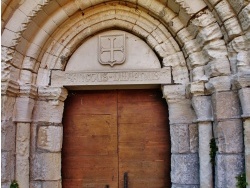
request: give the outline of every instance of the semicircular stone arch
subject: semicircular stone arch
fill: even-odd
[[[172,187],[212,187],[214,177],[216,187],[225,187],[236,183],[235,177],[244,171],[244,156],[246,160],[246,167],[247,177],[249,182],[249,154],[244,152],[242,124],[247,134],[249,122],[249,82],[249,62],[250,20],[249,11],[250,5],[248,1],[214,0],[196,0],[191,2],[183,0],[167,1],[161,0],[143,1],[131,0],[121,1],[99,0],[77,0],[73,1],[61,0],[23,0],[19,1],[11,0],[3,0],[2,5],[2,101],[3,110],[2,119],[4,141],[2,145],[2,156],[4,175],[2,179],[3,186],[9,186],[11,180],[17,179],[21,187],[60,187],[60,157],[62,134],[62,128],[61,121],[67,92],[64,88],[51,86],[51,73],[55,70],[63,72],[68,60],[81,44],[93,36],[106,30],[119,29],[130,33],[142,39],[157,55],[163,68],[171,68],[172,84],[162,85],[162,92],[168,103],[172,146],[171,150],[172,154],[171,159],[172,170],[171,175]],[[214,136],[218,144],[216,176],[213,176],[209,156],[209,141]],[[223,172],[232,169],[228,175]],[[247,143],[249,138],[245,137]]]

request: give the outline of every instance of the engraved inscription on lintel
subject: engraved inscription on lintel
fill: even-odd
[[[125,38],[125,34],[115,34],[111,35],[100,35],[99,38],[98,57],[99,62],[104,65],[108,65],[113,66],[116,64],[122,64],[125,62],[126,58]]]

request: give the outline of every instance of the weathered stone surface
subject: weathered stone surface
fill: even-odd
[[[208,59],[206,59],[202,52],[195,52],[189,55],[190,65],[192,68],[193,68],[197,66],[201,66],[205,65],[208,61]]]
[[[34,99],[29,98],[25,97],[26,98],[16,98],[16,102],[14,112],[14,121],[19,122],[31,122],[32,120],[32,113],[35,102]]]
[[[210,82],[205,83],[205,86],[207,90],[209,93],[213,93],[215,91],[229,91],[231,87],[231,80],[230,76],[220,76],[212,78],[208,81]]]
[[[7,120],[5,121],[11,120],[13,116],[13,112],[14,106],[16,99],[15,97],[2,96],[1,99],[1,120]]]
[[[16,128],[14,123],[11,121],[1,121],[1,149],[5,151],[13,151],[14,153],[15,149],[15,135],[16,133],[15,128]]]
[[[248,154],[249,155],[245,155],[245,161],[246,175],[246,182],[248,182],[249,184],[250,180],[250,155]]]
[[[210,155],[210,144],[209,144],[212,138],[212,126],[211,122],[202,122],[198,124],[199,128],[199,157],[200,171],[199,169],[200,177],[200,187],[203,188],[212,188],[213,182],[212,166],[210,161],[211,159],[209,153]]]
[[[20,69],[16,68],[10,64],[9,63],[1,62],[1,80],[4,81],[11,80],[9,79],[16,81],[19,79],[20,71]]]
[[[37,77],[36,84],[39,86],[45,86],[49,85],[50,79],[50,77],[51,71],[47,69],[39,68]]]
[[[247,5],[247,1],[243,0],[229,0],[230,3],[233,8],[236,12],[236,13],[240,13],[239,12],[243,7],[246,3]]]
[[[247,6],[243,8],[241,12],[239,13],[239,17],[241,24],[242,27],[244,31],[247,31],[249,29],[250,25],[250,4],[247,5]]]
[[[202,81],[198,81],[190,83],[187,87],[187,91],[188,93],[193,95],[195,96],[204,95],[205,93],[204,82]]]
[[[16,143],[16,179],[20,187],[29,187],[29,160],[30,154],[29,156],[30,146],[30,123],[17,123]]]
[[[218,14],[222,21],[224,21],[234,16],[234,12],[231,8],[229,3],[225,0],[222,0],[222,1],[218,3],[215,7],[216,10]]]
[[[35,154],[31,161],[33,171],[31,172],[31,176],[32,180],[60,180],[61,176],[61,154],[59,153],[41,153],[39,154]]]
[[[8,152],[1,152],[1,182],[9,182],[14,179],[15,175],[15,160],[14,153]]]
[[[204,68],[206,76],[209,77],[223,76],[230,75],[230,73],[231,73],[229,60],[226,58],[220,58],[209,62]]]
[[[232,81],[234,85],[236,88],[240,88],[249,87],[250,85],[250,73],[246,73],[240,72],[233,76]]]
[[[242,117],[250,117],[250,88],[241,88],[243,89],[239,90],[239,95],[241,103],[242,111],[243,112]]]
[[[192,73],[192,81],[196,82],[197,81],[206,81],[208,80],[207,76],[205,76],[204,66],[201,66],[193,68]]]
[[[231,38],[235,37],[239,35],[240,35],[242,31],[238,21],[237,18],[233,17],[229,19],[224,22],[224,25],[226,29],[227,33],[230,39]]]
[[[66,98],[68,94],[68,92],[65,88],[55,87],[39,87],[38,90],[38,95],[40,100],[57,100],[64,101]]]
[[[216,127],[217,132],[218,146],[218,152],[221,153],[242,153],[243,151],[243,130],[242,123],[240,119],[236,119],[234,120],[230,120],[219,122],[218,123]]]
[[[249,59],[250,57],[250,51],[242,51],[238,53],[237,56],[237,68],[238,72],[242,72],[245,73],[243,72],[249,73],[250,67]]]
[[[176,184],[172,184],[171,188],[200,188],[200,186],[198,185],[186,185]]]
[[[43,182],[43,187],[50,188],[61,188],[62,187],[61,182],[62,181],[45,181],[47,182]]]
[[[236,118],[240,118],[240,114],[241,114],[240,110],[240,106],[239,102],[238,93],[233,91],[230,91],[226,92],[216,92],[216,93],[212,95],[213,106],[213,110],[215,118],[218,120],[229,119]]]
[[[244,121],[244,138],[245,150],[245,154],[249,156],[250,156],[250,120],[249,118],[245,120]]]
[[[191,101],[187,99],[183,100],[180,99],[180,100],[169,101],[168,103],[169,107],[169,114],[170,124],[177,124],[188,123],[192,123],[195,119],[196,117],[191,105]]]
[[[227,51],[227,49],[225,45],[225,41],[220,39],[220,41],[218,38],[217,40],[211,41],[203,47],[203,53],[206,59],[213,60],[219,58],[226,58],[228,54]]]
[[[171,144],[171,153],[188,153],[189,151],[189,126],[186,124],[179,124],[177,125],[172,125],[170,126]]]
[[[163,59],[163,65],[166,66],[173,66],[171,67],[178,66],[185,66],[186,62],[185,64],[185,59],[182,52],[179,52],[168,56]]]
[[[184,48],[185,50],[188,55],[189,55],[194,52],[198,52],[201,51],[201,44],[199,44],[199,43],[195,38],[194,40],[190,40],[186,42],[185,41]]]
[[[211,121],[213,120],[212,111],[212,106],[211,97],[209,96],[194,96],[192,99],[192,105],[196,113],[197,119],[198,122],[205,121]]]
[[[172,67],[172,72],[174,83],[179,84],[187,84],[189,82],[188,71],[187,67],[186,66],[182,67],[180,66],[176,66],[178,67]]]
[[[183,85],[163,85],[162,88],[162,92],[164,97],[167,101],[173,99],[185,99],[185,86]]]
[[[20,77],[19,79],[22,84],[29,84],[33,82],[33,73],[31,71],[27,70],[21,70]]]
[[[199,140],[198,125],[196,124],[190,124],[189,127],[189,138],[190,152],[193,153],[197,153],[199,148]]]
[[[236,186],[236,179],[235,177],[244,172],[244,156],[240,154],[238,154],[232,155],[234,154],[228,155],[230,154],[225,155],[221,154],[217,154],[216,159],[215,174],[215,187],[220,188],[224,188],[226,187],[231,188],[235,188]]]
[[[61,151],[62,145],[63,128],[58,126],[40,126],[38,130],[37,143],[38,148],[47,150],[51,152],[57,152]]]
[[[199,163],[198,154],[172,154],[171,159],[171,179],[172,183],[177,184],[187,184],[185,185],[192,184],[199,184]]]
[[[42,182],[40,181],[31,181],[30,184],[30,188],[42,188]]]
[[[64,103],[60,101],[37,101],[35,106],[34,109],[33,118],[35,122],[44,121],[44,122],[61,123],[62,119],[63,111],[64,107]]]

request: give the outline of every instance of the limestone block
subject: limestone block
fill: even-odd
[[[162,19],[165,23],[169,23],[176,15],[170,8],[166,7],[164,7],[162,11],[164,16],[163,15]]]
[[[226,188],[224,187],[231,188],[235,188],[236,186],[236,179],[235,177],[242,173],[244,170],[244,156],[240,154],[238,154],[232,155],[234,154],[228,155],[230,154],[225,155],[221,154],[217,154],[216,157],[215,176],[215,187],[220,188]]]
[[[28,70],[36,72],[34,71],[36,70],[34,70],[36,66],[36,59],[26,56],[24,59],[22,66],[23,69],[27,69]]]
[[[247,5],[247,6],[243,8],[241,12],[239,14],[239,16],[238,16],[242,27],[244,31],[247,31],[249,29],[250,25],[250,4]]]
[[[249,155],[245,155],[245,161],[246,175],[246,180],[249,184],[250,180],[250,167],[249,169],[250,165],[250,155],[248,154]]]
[[[219,122],[218,123],[216,127],[217,132],[218,146],[218,152],[221,153],[242,153],[243,151],[243,132],[242,123],[240,119],[236,119],[234,120],[230,120]]]
[[[172,154],[171,159],[171,179],[172,183],[177,184],[193,184],[191,185],[199,184],[199,161],[198,154]]]
[[[195,96],[204,95],[205,93],[204,82],[202,81],[195,81],[197,82],[193,82],[188,85],[187,90],[189,94],[190,96],[191,94]]]
[[[190,124],[189,127],[189,138],[190,152],[193,153],[197,153],[199,148],[199,140],[198,125],[196,124]]]
[[[40,126],[38,130],[37,142],[37,146],[38,148],[47,150],[51,152],[57,152],[61,151],[62,146],[63,128],[58,126]]]
[[[32,167],[31,176],[32,180],[60,180],[61,178],[61,153],[38,153],[34,155],[31,160]]]
[[[1,182],[1,188],[9,188],[11,184],[11,182],[5,183]]]
[[[6,96],[12,97],[16,97],[19,91],[19,83],[15,81],[11,80],[6,80],[8,81],[2,81],[1,84],[1,95],[3,96],[7,95]]]
[[[43,187],[50,188],[62,188],[61,181],[47,181],[43,182]]]
[[[171,55],[175,53],[176,53],[176,52],[171,43],[169,40],[165,41],[164,43],[160,44],[155,47],[156,52],[162,57],[167,57],[165,56]]]
[[[193,39],[193,35],[192,37],[186,28],[184,28],[177,33],[177,37],[176,41],[177,39],[182,46],[183,46],[185,42],[186,42]]]
[[[203,49],[203,53],[205,57],[206,58],[212,60],[218,58],[226,57],[228,55],[224,40],[216,40],[212,41],[205,45]]]
[[[227,33],[229,37],[229,38],[233,38],[241,34],[242,31],[237,19],[238,18],[233,17],[229,19],[224,22],[224,25],[226,29]]]
[[[18,68],[21,68],[23,62],[24,56],[20,53],[16,51],[15,51],[13,55],[13,60],[12,58],[11,64]]]
[[[163,85],[162,88],[162,92],[164,97],[167,101],[173,99],[185,99],[185,86],[183,85]]]
[[[205,83],[205,86],[207,90],[211,93],[215,91],[229,91],[231,87],[231,80],[230,76],[219,76],[217,77],[212,78],[208,81],[210,82]]]
[[[20,82],[23,84],[28,84],[32,83],[33,79],[33,75],[31,71],[25,70],[21,70],[20,77]]]
[[[204,11],[200,12],[200,15],[199,16],[194,18],[191,22],[193,24],[197,26],[198,27],[204,28],[216,22],[216,20],[214,16],[209,10],[205,9]]]
[[[172,184],[171,188],[200,188],[200,186],[198,185],[186,185],[176,184]]]
[[[210,59],[205,58],[205,57],[202,52],[193,52],[195,53],[191,53],[189,56],[190,64],[190,66],[193,68],[197,66],[201,66],[205,65],[208,61]]]
[[[187,13],[191,15],[191,14],[195,14],[200,11],[206,7],[206,5],[203,1],[195,0],[191,2],[192,1],[184,0],[185,1],[181,0],[177,0],[177,2],[179,2],[182,7],[183,8],[185,9]]]
[[[222,1],[218,3],[215,7],[215,9],[217,12],[220,18],[223,22],[228,19],[234,16],[234,12],[230,6],[230,5],[227,0],[222,0]]]
[[[200,25],[196,23],[199,23],[194,21],[196,19],[192,20],[191,20],[187,27],[187,31],[191,34],[193,38],[197,38],[196,37],[199,31],[199,26],[197,25]]]
[[[16,128],[14,123],[11,121],[1,121],[1,149],[5,151],[15,151],[15,135],[16,133],[15,128]]]
[[[26,56],[31,57],[34,59],[37,59],[40,54],[41,50],[41,47],[36,44],[32,43],[30,45],[29,43],[29,48],[27,49]],[[43,32],[45,33],[44,30]],[[38,44],[41,45],[43,44]],[[45,41],[47,41],[46,39]],[[44,42],[43,40],[42,42]]]
[[[1,118],[2,122],[4,120],[12,120],[13,116],[13,111],[16,99],[15,97],[10,97],[5,95],[1,97]]]
[[[213,179],[212,166],[210,161],[211,159],[209,153],[210,155],[210,141],[212,138],[212,126],[211,122],[200,122],[199,125],[199,155],[200,173],[200,187],[206,188],[207,187],[213,188]]]
[[[219,58],[221,59],[217,59],[209,62],[204,68],[206,76],[209,77],[223,76],[230,75],[231,73],[229,60],[226,58]]]
[[[248,51],[250,47],[249,46],[247,40],[245,36],[241,36],[234,38],[228,45],[228,47],[229,51],[234,52]]]
[[[18,98],[17,97],[15,106],[14,110],[14,114],[13,117],[14,121],[19,122],[31,122],[32,120],[32,116],[33,108],[35,103],[34,99],[28,98]]]
[[[180,7],[179,3],[178,3],[173,0],[169,0],[167,3],[168,6],[173,12],[178,13],[179,13]]]
[[[197,36],[197,38],[198,42],[202,44],[202,45],[207,42],[213,40],[220,39],[222,36],[222,32],[221,34],[220,28],[218,24],[219,23],[213,23],[204,28],[200,30],[200,31]]]
[[[188,125],[186,124],[180,124],[176,125],[172,125],[170,126],[171,144],[171,153],[188,153],[189,151],[189,132]]]
[[[186,66],[184,67],[178,66],[176,67],[172,67],[172,74],[174,82],[174,83],[179,84],[187,84],[189,81],[188,70]]]
[[[198,122],[205,121],[211,121],[213,120],[212,111],[212,105],[211,96],[193,96],[192,99],[192,105],[196,113],[197,119]]]
[[[64,107],[64,103],[60,101],[37,101],[37,102],[34,108],[33,119],[36,122],[42,121],[47,122],[61,123],[62,119],[63,111]]]
[[[49,85],[50,79],[51,71],[47,69],[39,68],[37,77],[36,84],[39,86],[45,86]]]
[[[170,55],[166,56],[163,60],[163,65],[166,66],[170,66],[174,67],[179,66],[184,66],[186,65],[184,57],[182,52],[177,52],[177,53]]]
[[[23,23],[24,21],[27,17],[21,10],[17,9],[15,10],[13,16],[17,19],[9,19],[6,25],[5,24],[5,28],[14,32],[18,32],[20,29],[20,23]]]
[[[188,55],[189,55],[194,52],[198,52],[201,51],[201,43],[200,45],[196,39],[193,40],[189,40],[188,42],[185,42],[184,47],[185,50]]]
[[[17,36],[16,33],[10,30],[6,29],[3,30],[5,31],[3,31],[1,39],[2,39],[1,41],[1,45],[7,47],[12,47],[16,45],[15,38],[16,40]]]
[[[39,99],[44,100],[57,100],[64,101],[66,98],[68,94],[68,92],[65,88],[61,87],[39,87],[38,89],[38,93]]]
[[[169,28],[170,32],[174,35],[176,35],[177,32],[184,28],[184,26],[182,22],[179,18],[180,17],[176,17],[172,19],[169,23]]]
[[[193,110],[191,105],[191,101],[187,99],[183,100],[181,99],[177,99],[179,100],[170,100],[168,101],[169,109],[169,114],[170,124],[176,124],[191,123],[196,119],[195,114]]]
[[[30,188],[43,188],[42,185],[43,183],[40,181],[31,181],[30,184]]]
[[[1,182],[8,182],[14,179],[15,173],[15,160],[14,153],[8,152],[1,152]]]
[[[242,117],[250,117],[250,88],[241,88],[243,89],[239,90],[239,95],[241,103],[242,110],[243,112]]]
[[[232,81],[233,83],[236,88],[240,88],[249,87],[250,85],[250,74],[248,73],[242,72],[240,72],[235,75],[233,77]]]
[[[244,138],[245,154],[249,156],[250,156],[250,120],[249,118],[245,120],[244,121]]]
[[[243,0],[229,0],[230,4],[233,8],[237,14],[238,14],[245,4],[247,4],[247,1]]]
[[[238,72],[246,72],[246,73],[250,72],[250,64],[249,60],[250,56],[250,51],[242,51],[238,53],[237,56],[237,66]]]
[[[192,81],[207,81],[208,79],[206,75],[205,77],[204,67],[205,66],[201,66],[193,68],[192,73]]]
[[[17,81],[19,79],[20,71],[20,69],[15,68],[15,67],[8,63],[2,62],[1,63],[1,79],[2,81],[6,81],[12,79],[10,80]]]
[[[240,113],[241,115],[240,109],[240,105],[238,96],[237,92],[231,91],[227,91],[229,92],[217,92],[212,95],[213,106],[213,110],[215,118],[218,120],[229,119],[236,118],[240,118]]]

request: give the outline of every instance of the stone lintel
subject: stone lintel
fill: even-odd
[[[57,100],[64,101],[66,98],[68,94],[67,90],[65,88],[61,87],[39,87],[38,90],[38,95],[39,99],[44,100]]]
[[[90,71],[72,72],[56,71],[52,71],[51,84],[54,88],[54,86],[64,87],[62,86],[69,87],[85,86],[118,85],[137,85],[160,84],[171,84],[172,82],[171,75],[171,71],[170,67],[165,67],[161,69],[152,69],[138,70],[134,69],[130,70],[121,70],[99,71]]]

